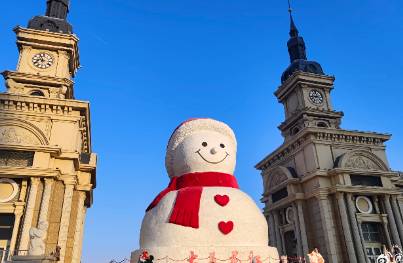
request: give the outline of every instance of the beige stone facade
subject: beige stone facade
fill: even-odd
[[[264,186],[263,201],[265,205],[264,212],[269,224],[269,244],[278,248],[280,254],[291,256],[303,256],[315,248],[319,249],[326,261],[331,263],[342,262],[360,263],[365,262],[374,262],[383,245],[390,246],[394,244],[402,245],[403,236],[402,211],[402,181],[400,173],[392,171],[389,167],[385,151],[385,142],[389,140],[390,135],[371,132],[350,131],[339,128],[343,113],[334,111],[330,99],[330,92],[333,88],[334,77],[297,71],[284,82],[275,93],[279,101],[284,105],[286,119],[279,127],[285,139],[283,144],[257,164],[256,168],[261,170]],[[311,96],[318,92],[322,100],[314,100],[319,96]]]
[[[91,151],[91,136],[89,102],[75,100],[73,93],[74,89],[72,80],[79,66],[78,39],[74,34],[60,33],[17,27],[15,31],[20,55],[16,71],[6,71],[2,73],[6,82],[7,91],[0,94],[0,249],[0,263],[13,255],[25,255],[29,247],[29,232],[32,227],[37,227],[40,221],[47,221],[49,225],[45,241],[46,247],[45,254],[50,254],[60,247],[60,262],[71,263],[79,263],[81,259],[82,234],[86,211],[92,202],[92,192],[96,185],[96,154]]]

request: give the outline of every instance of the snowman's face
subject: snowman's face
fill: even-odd
[[[236,162],[236,147],[230,138],[217,132],[211,131],[198,131],[200,132],[195,132],[188,136],[179,144],[174,153],[174,159],[173,164],[174,176],[179,176],[187,173],[198,172],[219,172],[233,174]]]

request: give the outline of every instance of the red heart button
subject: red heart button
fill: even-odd
[[[233,229],[234,225],[235,224],[231,221],[226,222],[222,221],[220,223],[219,221],[218,227],[221,232],[225,235],[229,234]]]
[[[215,195],[214,198],[215,202],[221,206],[225,206],[229,203],[230,199],[229,196],[225,195]]]

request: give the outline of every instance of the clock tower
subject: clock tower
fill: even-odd
[[[29,21],[28,28],[16,27],[14,30],[17,36],[17,44],[19,51],[19,59],[16,71],[6,71],[3,73],[9,93],[18,94],[32,94],[38,96],[43,96],[49,98],[73,99],[73,83],[72,79],[80,65],[78,47],[78,38],[72,32],[72,27],[66,20],[69,9],[69,0],[47,0],[46,16],[37,16]]]
[[[27,27],[18,26],[13,30],[16,34],[19,57],[16,71],[3,71],[7,91],[0,94],[0,262],[10,261],[19,262],[35,257],[38,262],[46,262],[79,263],[81,259],[81,251],[86,210],[92,205],[94,189],[96,185],[96,155],[91,148],[91,128],[89,103],[75,99],[73,79],[80,65],[78,46],[78,39],[67,20],[69,9],[69,0],[47,0],[46,12],[44,16],[36,16],[30,20]]]
[[[401,247],[403,239],[403,217],[402,174],[391,170],[388,165],[385,142],[390,139],[390,134],[347,130],[340,127],[343,113],[334,110],[331,100],[331,92],[334,86],[335,77],[326,75],[318,62],[308,60],[306,54],[306,46],[295,25],[290,8],[290,38],[287,44],[291,63],[281,76],[281,84],[274,93],[280,103],[284,104],[285,120],[278,126],[284,138],[283,144],[276,149],[256,165],[263,178],[264,191],[262,201],[265,205],[264,212],[268,221],[270,246],[276,246],[282,255],[305,257],[313,249],[318,248],[326,261],[332,263],[343,262],[360,263],[364,262],[371,263],[381,254],[383,245],[390,247],[395,243]]]
[[[299,36],[299,32],[296,27],[292,16],[290,16],[291,21],[290,30],[290,38],[287,44],[291,63],[282,75],[281,80],[282,84],[275,93],[278,101],[284,105],[285,116],[285,120],[279,127],[283,136],[287,141],[293,138],[302,130],[307,127],[326,127],[338,129],[343,113],[334,111],[332,106],[330,94],[333,87],[334,77],[325,75],[320,64],[314,61],[307,60],[305,43],[303,38]],[[305,73],[307,74],[293,74],[297,72]]]

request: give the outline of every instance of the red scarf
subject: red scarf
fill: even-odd
[[[146,212],[155,207],[163,198],[167,194],[172,191],[178,190],[173,209],[169,219],[169,223],[185,226],[186,227],[199,228],[199,216],[200,200],[203,188],[204,187],[224,187],[239,188],[236,179],[233,175],[216,172],[197,172],[183,175],[179,177],[173,177],[170,182],[167,188],[160,193],[151,203],[146,210]]]

